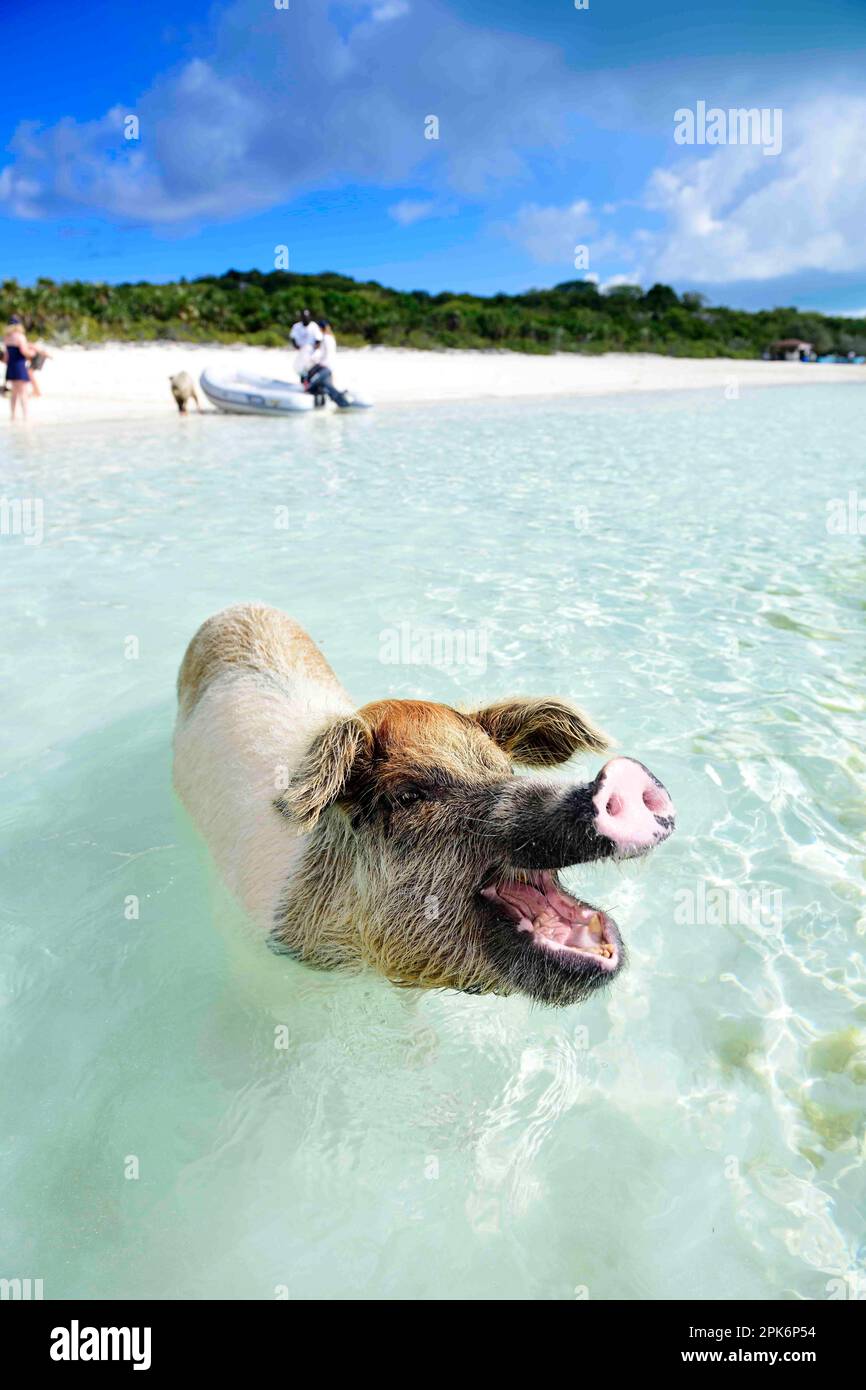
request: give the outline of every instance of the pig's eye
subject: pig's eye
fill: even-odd
[[[401,793],[395,798],[396,804],[405,807],[412,805],[425,800],[425,793],[418,789],[410,789]]]

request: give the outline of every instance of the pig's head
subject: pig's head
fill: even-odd
[[[571,895],[560,884],[558,871],[570,865],[642,855],[666,839],[674,828],[674,810],[665,788],[639,761],[614,757],[589,784],[515,775],[515,767],[550,768],[581,752],[601,752],[606,739],[578,709],[557,700],[517,698],[467,714],[442,705],[408,700],[383,700],[331,723],[314,739],[293,783],[276,807],[309,836],[301,871],[294,877],[277,914],[275,941],[312,965],[335,967],[367,964],[398,984],[481,993],[523,993],[546,1004],[569,1005],[614,980],[626,955],[617,926],[607,913]]]

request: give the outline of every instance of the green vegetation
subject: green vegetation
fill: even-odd
[[[312,275],[230,271],[221,276],[167,284],[129,283],[114,285],[41,279],[28,289],[8,280],[0,288],[0,317],[19,311],[30,333],[55,342],[97,343],[106,340],[243,342],[265,346],[284,346],[299,308],[307,305],[316,317],[330,317],[343,345],[370,343],[415,348],[494,348],[536,353],[638,351],[693,357],[757,357],[778,338],[804,338],[820,351],[866,352],[866,319],[855,320],[784,308],[752,313],[707,305],[703,297],[656,284],[646,292],[635,286],[619,286],[602,295],[594,284],[581,280],[565,282],[552,289],[483,298],[466,294],[403,292],[333,273]]]

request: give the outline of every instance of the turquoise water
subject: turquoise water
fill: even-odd
[[[549,403],[480,403],[281,422],[211,417],[4,432],[6,496],[43,501],[43,543],[3,534],[4,724],[0,1150],[0,1277],[43,1278],[45,1297],[826,1298],[862,1293],[866,1042],[864,999],[864,537],[827,531],[827,505],[863,482],[863,392],[847,386]],[[390,693],[471,702],[519,690],[573,696],[666,782],[679,808],[678,834],[643,865],[582,870],[571,882],[616,915],[632,958],[612,993],[574,1011],[543,1011],[521,1000],[403,993],[378,980],[322,976],[250,946],[169,786],[174,679],[187,638],[209,612],[245,597],[274,602],[303,620],[359,701]],[[404,636],[433,631],[451,664],[407,663]]]

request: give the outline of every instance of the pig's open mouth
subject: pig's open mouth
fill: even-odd
[[[518,872],[512,877],[498,879],[481,890],[482,896],[495,907],[498,918],[514,924],[515,933],[523,935],[524,942],[545,953],[552,963],[557,962],[567,970],[577,968],[581,974],[613,975],[620,966],[623,954],[622,942],[615,922],[603,911],[574,897],[563,889],[554,871]]]

